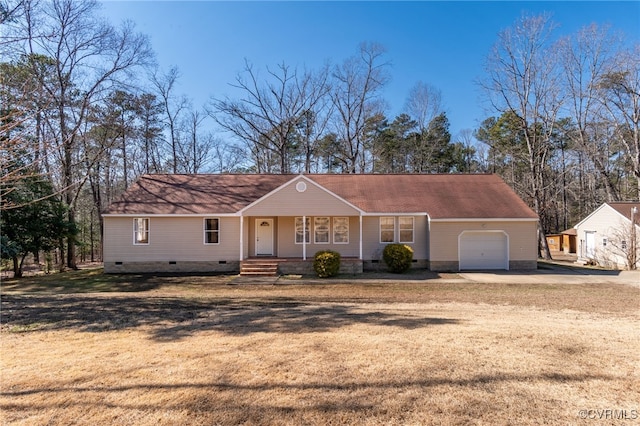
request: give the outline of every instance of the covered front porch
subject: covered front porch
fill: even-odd
[[[240,263],[255,258],[269,258],[278,259],[279,267],[285,273],[306,270],[312,271],[312,261],[316,252],[323,250],[332,250],[338,252],[345,259],[352,258],[363,262],[363,212],[353,205],[337,196],[306,177],[299,176],[239,211],[240,229]]]
[[[292,265],[298,261],[304,262],[313,260],[314,255],[320,250],[332,250],[338,252],[345,259],[363,260],[362,245],[362,216],[303,216],[241,216],[241,234],[240,261],[250,260],[254,261],[268,259],[277,259],[288,265]]]

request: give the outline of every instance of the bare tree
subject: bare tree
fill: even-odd
[[[486,68],[487,78],[481,84],[490,97],[493,108],[502,113],[511,112],[517,119],[522,138],[526,146],[528,173],[528,195],[531,199],[536,213],[540,216],[541,222],[545,222],[544,190],[547,183],[545,177],[546,165],[552,150],[551,140],[555,127],[558,112],[561,104],[555,51],[550,48],[550,36],[555,26],[548,15],[531,17],[524,16],[512,27],[500,32],[498,41],[487,59]],[[542,255],[546,258],[551,258],[542,227],[539,226],[538,233]]]
[[[565,92],[566,110],[575,126],[575,131],[569,133],[575,147],[581,150],[593,164],[604,184],[608,201],[615,201],[619,198],[609,160],[612,156],[611,139],[608,135],[611,123],[603,118],[603,107],[599,85],[610,67],[613,56],[620,45],[618,39],[609,33],[608,29],[593,24],[580,30],[574,35],[563,38],[558,44],[563,72],[562,84]]]
[[[247,170],[247,160],[250,156],[243,148],[233,144],[227,143],[215,137],[211,134],[207,134],[207,141],[210,145],[213,159],[211,161],[212,171],[217,173],[240,172]]]
[[[189,103],[186,97],[175,95],[175,87],[180,75],[177,67],[173,67],[165,74],[160,75],[156,71],[151,77],[152,82],[157,92],[163,109],[164,123],[168,127],[169,135],[168,135],[171,153],[171,164],[173,174],[178,173],[179,169],[179,149],[181,149],[180,143],[179,126],[181,114],[188,108]]]
[[[602,99],[612,121],[617,124],[615,128],[617,139],[624,145],[627,157],[630,163],[637,182],[635,198],[640,198],[640,44],[635,44],[632,48],[620,51],[616,56],[612,65],[601,78],[599,87],[602,91]]]
[[[462,161],[464,165],[464,169],[466,173],[477,172],[477,166],[474,165],[474,160],[475,154],[477,150],[473,133],[472,129],[462,129],[457,136],[456,140],[456,144],[460,145],[461,151]]]
[[[333,76],[335,82],[332,92],[332,100],[336,113],[335,129],[340,145],[340,152],[335,156],[343,163],[343,169],[350,173],[355,173],[359,170],[363,171],[366,159],[365,146],[365,139],[368,119],[374,116],[382,110],[382,101],[379,97],[381,90],[389,80],[388,71],[389,62],[384,61],[384,49],[381,45],[373,43],[362,43],[359,47],[358,54],[349,58],[334,69]]]
[[[405,104],[405,110],[417,123],[418,128],[421,133],[427,128],[434,118],[443,112],[442,99],[441,91],[437,88],[429,84],[422,82],[417,82],[411,89]]]
[[[290,173],[296,157],[302,150],[310,151],[312,136],[318,133],[318,124],[322,122],[321,116],[322,100],[328,89],[326,68],[315,74],[307,71],[299,72],[283,63],[277,66],[276,70],[267,69],[267,79],[261,80],[258,74],[249,63],[245,62],[244,72],[236,77],[236,83],[231,85],[240,90],[242,98],[238,100],[226,99],[212,99],[210,113],[221,127],[241,140],[251,144],[259,171],[275,171],[270,168],[275,166],[279,173]],[[277,158],[277,165],[272,163],[272,154]],[[310,162],[305,160],[307,170]]]
[[[99,18],[97,12],[99,5],[96,1],[56,0],[45,2],[24,0],[21,5],[20,19],[11,29],[17,42],[12,45],[14,50],[29,55],[42,55],[53,59],[54,72],[52,79],[40,79],[39,83],[52,101],[55,112],[43,117],[49,130],[55,135],[54,144],[60,171],[58,184],[64,194],[64,200],[69,207],[68,219],[70,223],[75,224],[75,204],[81,187],[87,176],[78,165],[80,161],[77,155],[81,130],[85,123],[90,107],[104,97],[107,91],[120,82],[134,80],[132,72],[139,66],[146,65],[153,58],[147,38],[135,32],[132,24],[125,22],[120,28],[116,28]],[[75,268],[75,240],[70,236],[67,245],[67,266]],[[33,75],[39,75],[34,68]]]
[[[144,163],[139,171],[140,173],[161,172],[163,169],[159,142],[163,131],[160,117],[164,109],[163,105],[153,93],[142,93],[138,98],[137,106],[140,123],[139,131],[141,136],[141,142],[142,158],[144,158]]]
[[[179,163],[180,169],[187,173],[200,173],[207,166],[208,158],[214,146],[213,137],[210,133],[203,133],[202,124],[207,117],[200,111],[189,108],[180,125],[182,129],[180,133],[182,137],[178,146]]]

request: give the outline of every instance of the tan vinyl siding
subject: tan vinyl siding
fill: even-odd
[[[358,214],[357,210],[338,198],[326,191],[316,186],[314,183],[308,182],[303,179],[296,179],[243,212],[244,216],[272,216],[282,214],[289,216],[348,216]],[[299,182],[304,182],[307,189],[303,192],[298,192],[295,185]]]
[[[104,224],[104,258],[105,262],[185,261],[239,260],[239,217],[220,217],[220,244],[204,244],[204,217],[149,217],[149,243],[142,245],[133,245],[133,217],[104,217]]]
[[[333,233],[331,232],[330,239],[330,243],[315,244],[313,236],[314,226],[314,216],[310,216],[310,228],[311,234],[310,241],[306,246],[306,252],[307,258],[313,257],[317,251],[329,249],[339,252],[344,257],[359,257],[359,217],[349,216],[349,244],[333,244]],[[294,228],[295,217],[278,217],[277,240],[277,249],[279,257],[302,257],[303,253],[303,249],[302,244],[295,244],[295,226]],[[329,216],[332,230],[334,216]]]
[[[382,253],[387,243],[380,243],[380,216],[365,216],[363,219],[363,260],[378,260],[382,259]],[[429,237],[427,217],[423,215],[411,216],[414,217],[414,243],[407,243],[414,251],[414,259],[429,259],[429,248],[428,243]],[[398,216],[388,215],[384,215],[384,217],[394,217],[395,221],[395,233],[394,242],[399,242],[399,233]]]
[[[251,232],[254,226],[250,222],[251,218],[245,217],[241,220],[243,220],[243,224],[242,228],[243,232],[243,253],[242,258],[244,259],[248,258],[250,253],[252,249],[255,250],[255,243],[251,246],[250,242],[255,240],[251,240]]]
[[[458,249],[458,237],[464,231],[476,230],[481,231],[503,231],[508,235],[509,261],[532,260],[537,259],[537,243],[536,234],[537,221],[491,222],[476,221],[472,222],[431,222],[431,254],[430,261],[435,262],[457,262],[459,254]]]

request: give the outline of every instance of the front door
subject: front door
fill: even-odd
[[[256,256],[260,256],[273,255],[273,219],[256,219],[256,241],[255,245],[256,249]]]

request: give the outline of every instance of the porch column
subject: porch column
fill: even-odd
[[[363,227],[363,219],[362,212],[360,212],[359,217],[359,260],[363,260],[363,239],[362,235]]]
[[[303,260],[306,261],[306,244],[307,246],[306,237],[306,216],[303,215],[303,222],[302,220],[303,226]]]
[[[243,228],[244,218],[242,214],[240,216],[240,233],[239,231],[240,237],[240,243],[239,245],[240,249],[239,258],[241,262],[243,259]]]

